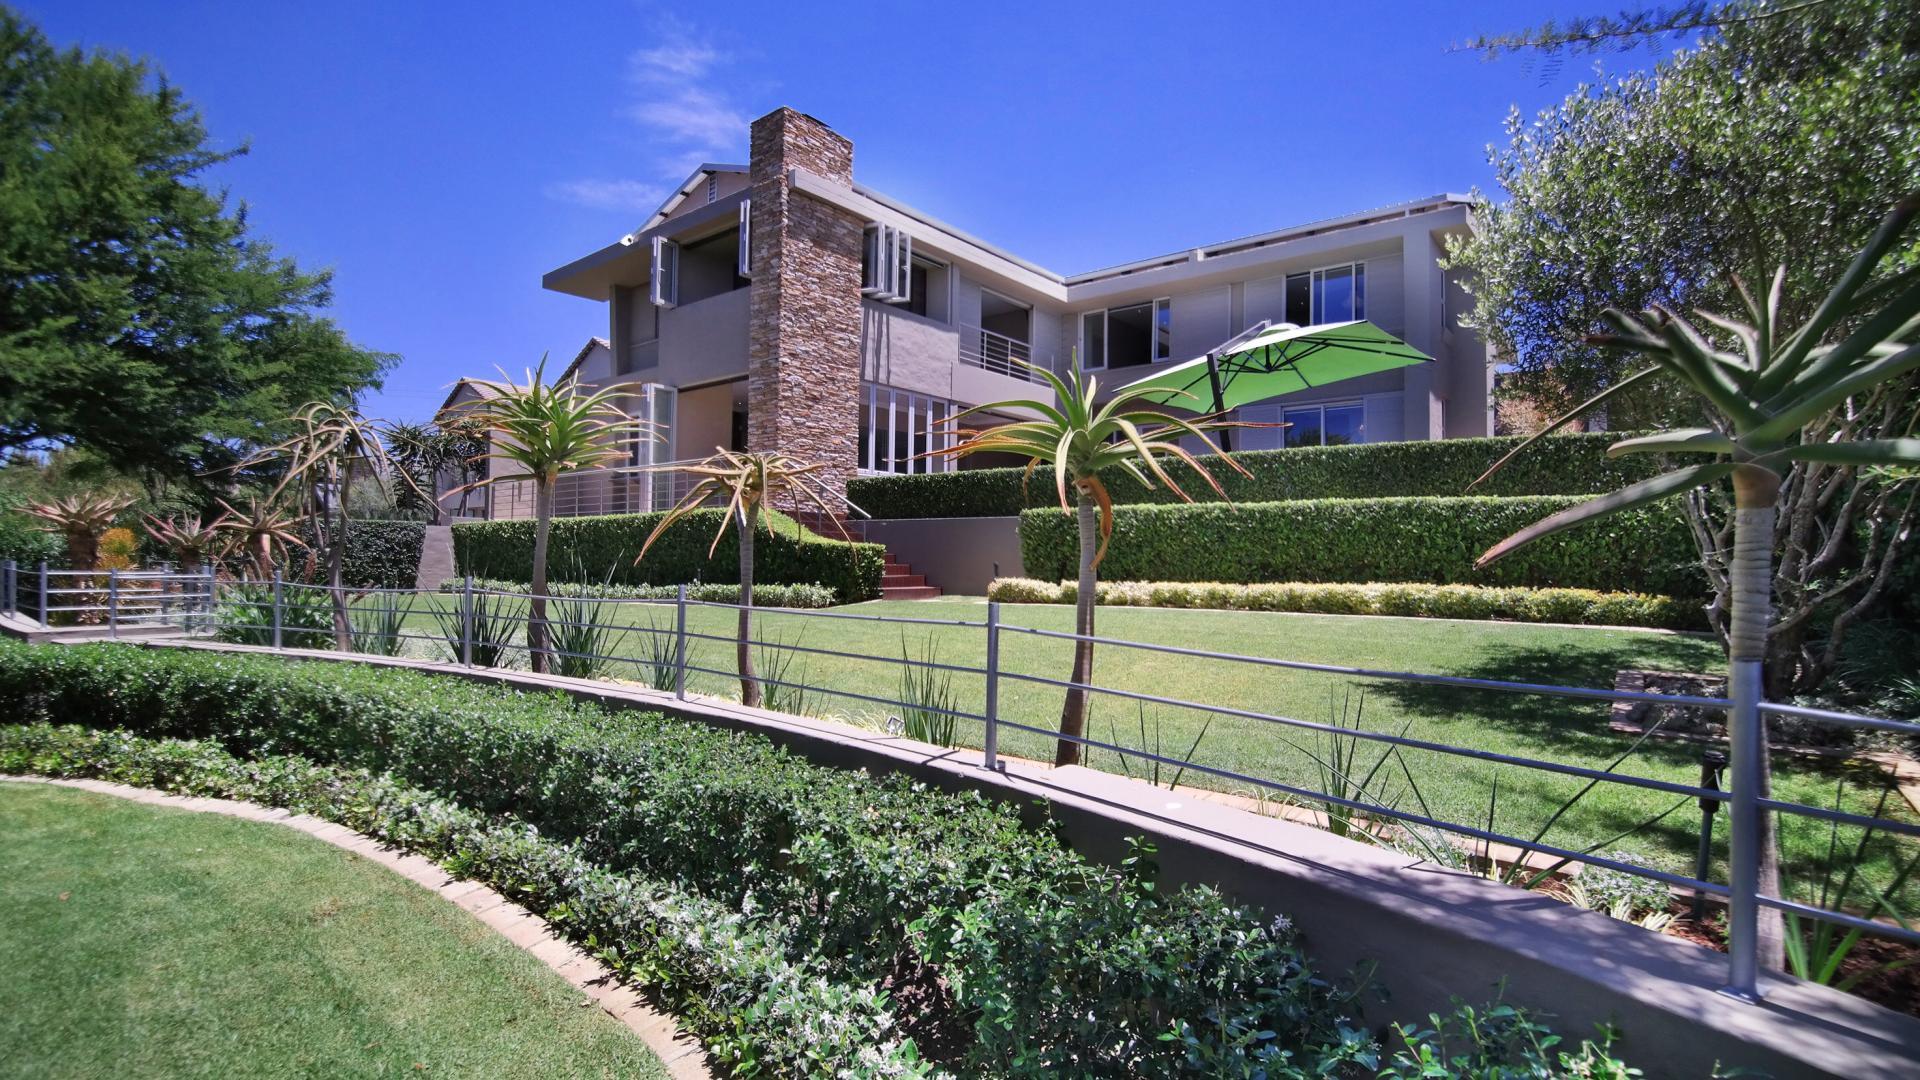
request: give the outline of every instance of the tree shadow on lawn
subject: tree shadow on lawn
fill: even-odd
[[[1539,756],[1558,761],[1609,761],[1632,743],[1608,728],[1609,702],[1545,694],[1368,680],[1366,693],[1392,702],[1403,716],[1433,719],[1483,721],[1538,748]],[[1633,669],[1691,672],[1723,670],[1714,644],[1690,638],[1648,635],[1597,641],[1593,646],[1571,649],[1524,645],[1493,644],[1479,661],[1435,673],[1459,677],[1594,689],[1611,689],[1618,670]],[[1672,766],[1699,763],[1701,747],[1649,739],[1634,756]]]

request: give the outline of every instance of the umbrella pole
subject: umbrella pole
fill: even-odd
[[[1218,354],[1210,351],[1207,355],[1208,377],[1213,397],[1212,412],[1217,416],[1225,411],[1222,385],[1218,368]],[[1230,428],[1224,428],[1219,431],[1222,452],[1232,452],[1232,433]]]

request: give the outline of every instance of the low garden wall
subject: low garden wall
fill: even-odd
[[[629,585],[669,585],[698,582],[738,582],[738,536],[731,527],[715,548],[713,542],[723,511],[697,510],[672,526],[637,563],[647,537],[664,517],[663,513],[560,518],[552,520],[547,564],[550,580]],[[877,544],[850,544],[816,535],[783,515],[771,514],[771,531],[764,529],[755,536],[755,581],[771,584],[818,584],[830,588],[841,602],[862,601],[878,597],[886,552]],[[526,580],[530,576],[535,522],[529,519],[457,523],[452,527],[456,573],[503,580]]]

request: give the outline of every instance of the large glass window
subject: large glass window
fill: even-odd
[[[1289,275],[1285,283],[1284,321],[1303,326],[1365,319],[1365,263],[1353,263]]]
[[[923,457],[928,452],[951,445],[955,436],[943,425],[957,410],[950,401],[870,383],[863,384],[858,450],[860,470],[868,472],[921,473],[950,471],[953,467],[952,459]]]
[[[1364,406],[1359,401],[1333,404],[1293,406],[1283,411],[1285,447],[1353,445],[1365,442]]]
[[[1084,314],[1082,324],[1082,367],[1089,370],[1141,366],[1169,359],[1171,355],[1171,308],[1169,299],[1163,298]]]

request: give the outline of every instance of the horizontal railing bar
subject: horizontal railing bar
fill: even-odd
[[[1075,688],[1144,702],[1191,709],[1314,731],[1339,736],[1344,736],[1526,768],[1530,768],[1710,800],[1727,801],[1731,795],[1725,791],[1503,754],[1493,751],[1478,750],[1357,728],[1349,728],[1224,706],[1215,706],[1140,692],[1002,670],[1001,677],[1071,689]]]
[[[1808,719],[1874,730],[1882,730],[1910,734],[1920,734],[1920,723],[1856,715],[1809,707],[1769,703],[1762,703],[1759,710],[1770,714]]]
[[[896,708],[912,708],[957,718],[986,722],[984,715],[932,706],[909,705],[890,699],[843,690],[834,689],[787,681],[756,674],[753,681],[816,692],[829,696],[853,698]],[[710,668],[687,663],[686,669],[736,680],[740,678],[738,672]]]
[[[1900,835],[1920,837],[1920,823],[1906,822],[1893,819],[1876,817],[1804,804],[1785,802],[1770,798],[1756,799],[1758,805],[1783,813],[1869,828]]]
[[[1603,700],[1657,703],[1728,709],[1731,705],[1726,699],[1572,687],[1371,669],[1245,655],[1047,630],[1002,623],[1003,630],[1063,640],[1082,641],[1170,654],[1356,677],[1518,693],[1529,693]]]
[[[874,662],[890,663],[983,676],[988,673],[985,669],[934,661],[917,660],[905,657],[879,656],[813,647],[755,638],[748,638],[748,644],[770,648]],[[709,634],[688,630],[687,637],[738,644],[738,636]],[[661,632],[673,633],[670,629]]]
[[[1895,939],[1912,944],[1920,944],[1920,931],[1894,924],[1885,923],[1845,913],[1817,907],[1796,901],[1759,894],[1757,899],[1761,905],[1782,911],[1858,929],[1862,932]]]
[[[1529,852],[1537,852],[1647,877],[1680,887],[1727,895],[1727,886],[1626,863],[1590,853],[1581,853],[1551,845],[1350,799],[1197,763],[1184,761],[1153,753],[1002,719],[998,725],[1137,757],[1283,792],[1315,802],[1330,802],[1347,808],[1458,833],[1497,843],[1504,843]]]
[[[874,615],[859,613],[826,611],[818,609],[802,609],[775,607],[764,607],[755,605],[748,608],[754,612],[765,614],[790,615],[803,617],[868,621],[903,624],[972,627],[984,631],[985,624],[971,620],[937,619]],[[688,606],[710,607],[738,611],[743,605],[688,599]]]

